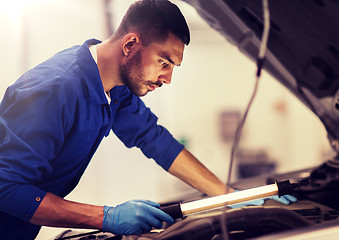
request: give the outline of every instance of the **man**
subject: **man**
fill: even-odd
[[[128,147],[138,146],[148,158],[152,158],[167,171],[208,195],[225,194],[226,186],[208,170],[164,128],[158,125],[156,116],[147,108],[139,98],[165,84],[170,84],[173,68],[180,65],[183,57],[184,45],[188,45],[190,40],[189,29],[179,9],[167,0],[143,0],[131,5],[115,34],[105,41],[89,40],[81,46],[76,46],[61,52],[27,72],[8,88],[0,105],[0,233],[2,239],[34,239],[38,233],[41,226],[99,229],[118,234],[136,234],[148,231],[153,227],[161,227],[162,222],[173,222],[170,216],[158,209],[159,205],[153,202],[136,200],[127,202],[115,207],[90,205],[67,201],[62,199],[75,188],[103,137],[108,135],[111,129]]]

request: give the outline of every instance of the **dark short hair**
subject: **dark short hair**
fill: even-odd
[[[185,19],[180,10],[176,5],[167,0],[140,0],[131,5],[124,16],[113,38],[121,37],[134,29],[136,31],[140,34],[142,44],[147,46],[154,41],[163,41],[167,39],[169,33],[173,34],[181,40],[184,44],[188,45],[190,41],[190,34],[188,26]]]

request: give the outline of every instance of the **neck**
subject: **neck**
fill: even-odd
[[[119,41],[116,41],[112,42],[108,40],[105,41],[97,45],[97,55],[98,63],[97,63],[101,79],[105,93],[109,91],[116,86],[123,85],[120,79],[119,72],[119,61],[120,55],[118,50],[119,48]]]

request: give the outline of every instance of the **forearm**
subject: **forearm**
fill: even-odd
[[[103,207],[91,205],[68,201],[61,198],[51,193],[47,193],[40,205],[33,216],[30,222],[34,224],[43,226],[60,227],[78,228],[97,229],[102,229],[103,218],[104,214],[103,211]]]
[[[212,196],[224,194],[228,192],[232,192],[234,189],[229,188],[216,176],[210,171],[196,158],[186,149],[183,149],[181,153],[177,157],[169,169],[169,173],[177,177],[193,187],[206,194]]]

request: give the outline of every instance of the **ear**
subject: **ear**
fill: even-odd
[[[122,49],[124,56],[128,56],[134,51],[139,48],[140,44],[141,44],[140,37],[137,33],[130,33],[126,34],[122,41]]]

